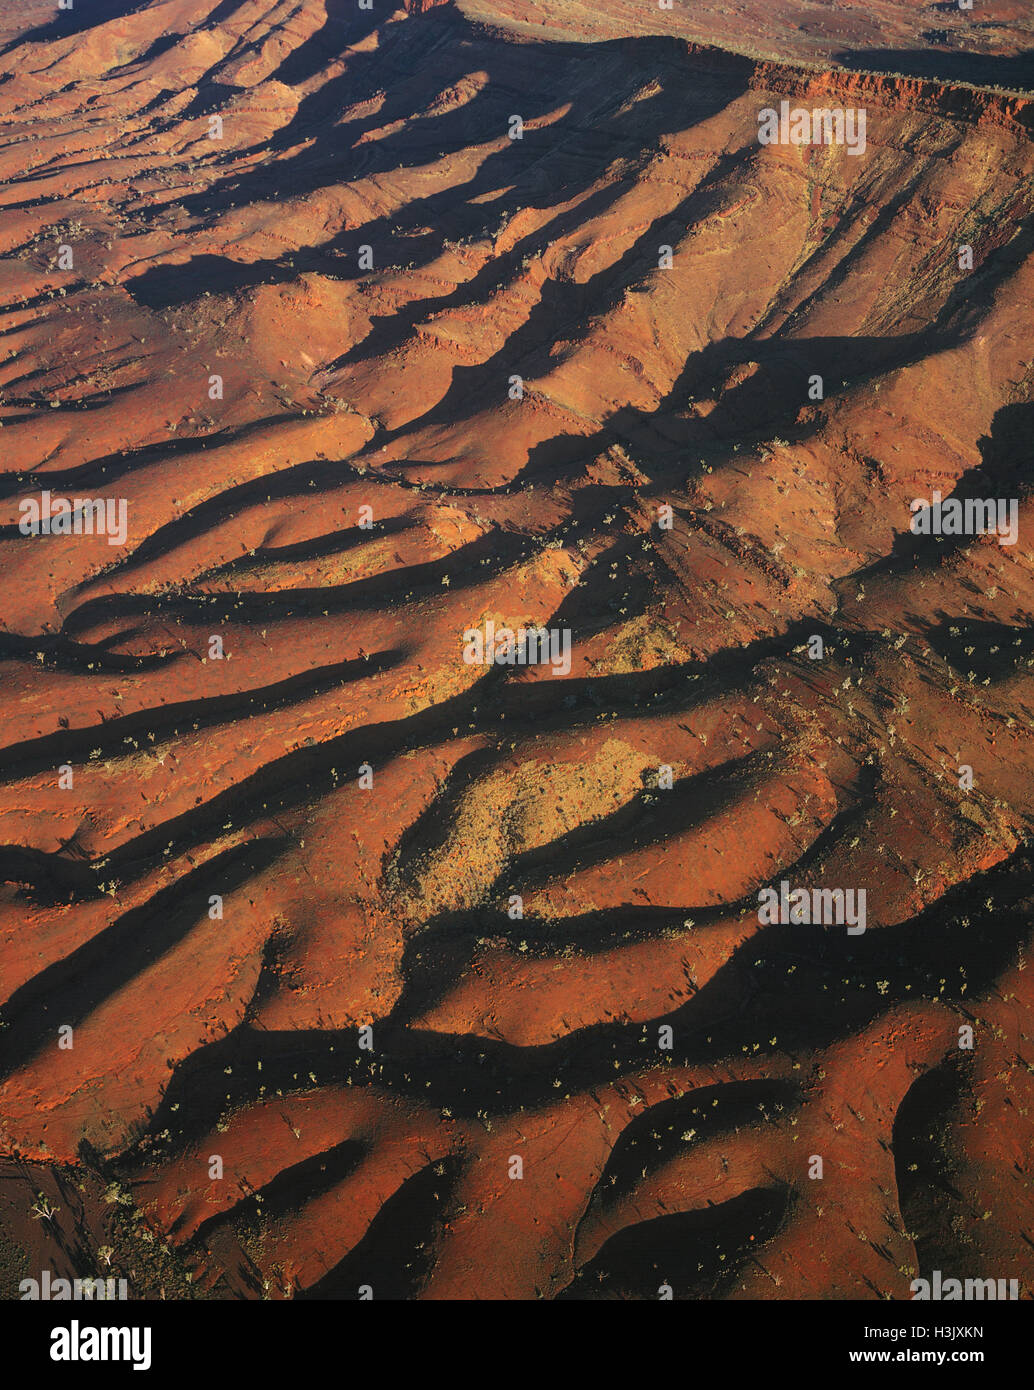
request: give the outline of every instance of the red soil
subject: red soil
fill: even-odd
[[[69,32],[29,32],[0,59],[2,530],[0,860],[0,1141],[17,1198],[0,1210],[0,1274],[47,1259],[47,1232],[69,1218],[147,1293],[471,1298],[676,1297],[904,1297],[919,1270],[1032,1281],[1032,993],[1029,976],[1033,573],[1023,470],[1031,439],[1032,99],[932,81],[797,67],[844,50],[915,48],[930,16],[916,4],[827,12],[827,29],[784,7],[659,11],[644,29],[641,5],[407,4],[388,19],[339,5],[165,0]],[[909,503],[938,489],[1020,499],[1019,544],[912,538]],[[757,890],[780,880],[867,889],[868,931],[758,925]],[[757,109],[782,101],[867,108],[868,150],[758,145]],[[571,672],[465,665],[462,634],[486,622],[570,628]],[[128,536],[21,536],[20,503],[42,493],[128,501]],[[1004,61],[1028,43],[1026,11],[1003,2],[984,50]],[[30,1192],[51,1190],[65,1217],[33,1222]]]

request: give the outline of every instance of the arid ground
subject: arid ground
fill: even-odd
[[[512,1299],[902,1299],[929,1273],[1034,1282],[1034,733],[1034,510],[1028,500],[1034,433],[1034,13],[1019,0],[954,3],[594,0],[373,0],[76,0],[73,10],[9,0],[0,17],[0,1092],[0,1297],[41,1273],[126,1276],[133,1298]],[[781,105],[865,110],[866,146],[760,144],[758,111]],[[759,892],[779,883],[866,893],[866,926],[759,921]],[[568,632],[570,667],[467,663],[464,634],[489,624]],[[1017,536],[913,534],[913,502],[934,496],[1013,501]],[[27,498],[47,517],[60,505],[125,504],[123,532],[25,532]]]

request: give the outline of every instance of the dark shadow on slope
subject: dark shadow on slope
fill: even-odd
[[[207,919],[210,894],[228,895],[273,862],[288,845],[286,837],[255,840],[218,855],[168,888],[160,890],[146,903],[127,912],[64,958],[47,967],[14,992],[4,1006],[5,1028],[0,1077],[8,1075],[48,1044],[56,1049],[56,1020],[76,1026],[105,1001],[145,971]]]
[[[675,1042],[665,1059],[675,1066],[695,1066],[750,1050],[757,1041],[777,1036],[780,1053],[804,1057],[843,1038],[855,1037],[893,1010],[925,1000],[951,1006],[987,988],[1030,939],[1031,863],[1021,852],[996,868],[954,889],[920,915],[900,925],[848,939],[841,928],[779,926],[765,929],[688,1002],[657,1022],[671,1023]],[[175,1145],[205,1133],[227,1106],[255,1101],[259,1085],[295,1092],[300,1062],[317,1071],[323,1084],[377,1085],[466,1116],[509,1114],[517,1107],[536,1108],[554,1099],[553,1078],[572,1094],[638,1074],[656,1052],[646,1046],[640,1026],[620,1024],[594,1025],[546,1046],[519,1048],[481,1037],[409,1030],[390,1019],[379,1025],[378,1057],[372,1063],[356,1055],[353,1032],[267,1033],[244,1029],[191,1055],[177,1068],[151,1129],[169,1128]],[[189,1100],[178,1112],[169,1106]]]
[[[993,417],[990,435],[980,437],[978,444],[982,458],[982,464],[961,474],[950,493],[942,490],[942,503],[954,498],[964,502],[969,499],[1020,501],[1030,493],[1029,447],[1034,428],[1034,401],[1002,406]],[[901,528],[888,554],[873,563],[832,584],[840,592],[856,589],[859,583],[871,577],[907,574],[917,568],[935,569],[956,552],[974,543],[972,535],[925,535],[913,533],[910,528],[913,517],[903,510]],[[916,513],[917,517],[927,515],[932,498],[918,499],[927,504]],[[995,538],[992,543],[1000,546],[1001,541]]]
[[[796,1083],[779,1079],[762,1079],[717,1084],[692,1090],[687,1094],[651,1105],[622,1129],[592,1195],[589,1210],[596,1206],[606,1207],[631,1193],[640,1181],[694,1147],[721,1135],[764,1124],[775,1115],[800,1106],[800,1088]]]
[[[899,1206],[905,1230],[913,1236],[919,1261],[918,1274],[928,1278],[933,1268],[955,1276],[973,1273],[965,1247],[952,1237],[960,1219],[973,1218],[967,1203],[955,1186],[948,1128],[964,1107],[973,1115],[972,1100],[967,1108],[968,1085],[962,1052],[916,1078],[900,1104],[894,1121],[892,1138]]]
[[[979,683],[989,682],[993,685],[1031,667],[1034,663],[1034,629],[961,617],[947,617],[938,628],[927,629],[924,635],[932,648],[960,674],[967,675],[972,672]]]
[[[404,655],[398,650],[386,650],[362,659],[348,660],[297,673],[275,683],[202,698],[160,704],[89,726],[65,729],[0,750],[0,781],[23,778],[63,765],[82,766],[98,755],[110,760],[135,755],[140,747],[158,747],[165,741],[223,724],[242,723],[250,718],[272,714],[398,666]]]
[[[26,31],[0,49],[0,58],[25,44],[55,42],[72,35],[88,31],[114,20],[123,19],[154,7],[155,0],[79,0],[71,10],[58,10],[53,19]],[[57,9],[55,0],[50,8]]]
[[[182,201],[187,213],[207,218],[226,207],[305,195],[328,185],[393,171],[482,145],[494,129],[506,136],[510,114],[517,108],[526,124],[555,110],[562,92],[571,105],[559,123],[540,131],[526,128],[524,138],[486,157],[468,182],[418,200],[390,216],[279,258],[247,265],[219,256],[199,256],[179,267],[158,266],[126,282],[125,288],[138,302],[154,309],[179,304],[205,293],[224,294],[254,285],[282,283],[307,270],[346,279],[362,278],[356,254],[361,244],[372,244],[379,265],[392,260],[383,250],[401,236],[409,264],[425,265],[439,254],[446,240],[491,236],[484,209],[472,201],[498,188],[501,198],[490,207],[493,224],[528,208],[550,208],[575,198],[602,180],[618,156],[639,161],[664,135],[704,120],[741,93],[752,65],[745,60],[723,58],[718,78],[713,64],[699,59],[698,82],[686,82],[685,56],[672,41],[650,38],[593,44],[489,43],[457,12],[443,8],[394,27],[374,54],[350,54],[347,72],[304,98],[294,118],[262,148],[262,153],[282,153],[305,140],[306,148],[277,162],[227,179]],[[480,68],[490,79],[468,104],[432,117],[419,115],[443,91]],[[369,91],[389,94],[374,118],[334,125],[341,107],[362,100],[364,65],[373,65]],[[623,98],[660,73],[665,89],[622,111]],[[366,129],[405,120],[404,131],[352,148]]]
[[[358,1300],[362,1286],[370,1287],[375,1300],[409,1300],[416,1296],[433,1263],[434,1246],[449,1199],[462,1170],[462,1159],[450,1155],[410,1178],[379,1208],[362,1240],[319,1281],[298,1295],[300,1299],[327,1300]]]
[[[791,1201],[789,1188],[757,1188],[717,1205],[711,1204],[699,1210],[677,1213],[628,1226],[607,1240],[595,1257],[580,1269],[576,1277],[558,1297],[560,1301],[607,1299],[658,1300],[662,1284],[669,1287],[675,1300],[693,1300],[721,1295],[738,1277],[746,1261],[752,1259],[767,1241],[773,1238],[787,1218]]]
[[[265,1185],[245,1195],[234,1205],[202,1222],[191,1237],[189,1247],[195,1249],[203,1247],[212,1237],[213,1232],[227,1223],[260,1235],[263,1223],[281,1220],[323,1195],[355,1172],[367,1155],[368,1147],[363,1141],[348,1139],[332,1147],[282,1169]],[[183,1220],[182,1216],[168,1228],[173,1236]]]

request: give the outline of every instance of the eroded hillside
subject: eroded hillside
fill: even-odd
[[[933,1266],[1031,1282],[1031,1065],[1032,574],[1030,504],[1033,105],[1023,96],[757,60],[661,34],[553,37],[449,5],[361,13],[346,5],[168,0],[76,16],[12,38],[1,62],[0,562],[4,576],[0,814],[0,1136],[29,1193],[77,1171],[124,1198],[81,1211],[85,1245],[103,1241],[112,1211],[133,1207],[201,1293],[448,1298],[649,1297],[667,1280],[678,1297],[907,1297],[911,1278]],[[758,924],[758,889],[779,881],[866,889],[867,930]],[[782,102],[867,111],[866,149],[758,144],[758,110]],[[1019,540],[910,535],[911,502],[933,495],[1016,499]],[[463,635],[488,623],[568,630],[571,668],[468,665]],[[23,535],[24,501],[44,497],[125,502],[123,534]]]

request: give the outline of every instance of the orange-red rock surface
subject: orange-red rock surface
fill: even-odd
[[[471,0],[459,6],[109,0],[48,19],[15,0],[0,32],[0,568],[0,865],[0,1294],[58,1252],[63,1229],[145,1295],[485,1298],[678,1298],[901,1298],[929,1270],[1034,1283],[1031,819],[1034,815],[1034,514],[1027,499],[1034,420],[1034,103],[1020,81],[1030,13],[1004,0],[967,19],[932,6],[660,8]],[[1017,499],[1019,541],[910,535],[911,502],[934,493]],[[866,109],[867,149],[759,145],[757,112],[781,102]],[[868,929],[758,923],[758,890],[780,881],[866,890]],[[463,633],[488,623],[569,629],[571,669],[466,665]],[[22,501],[43,496],[125,501],[126,536],[21,534]],[[972,86],[940,82],[932,54],[979,57]]]

